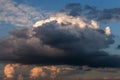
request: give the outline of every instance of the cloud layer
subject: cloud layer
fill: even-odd
[[[80,79],[84,80],[89,79],[93,80],[96,79],[102,79],[100,80],[111,79],[116,80],[120,79],[119,75],[120,73],[120,72],[119,68],[92,68],[85,66],[80,67],[70,66],[64,66],[66,65],[58,66],[44,66],[28,65],[12,64],[2,64],[1,66],[0,64],[1,76],[1,80],[27,80],[25,79],[30,80],[35,80],[37,79],[42,80],[40,79],[44,80],[48,80],[53,79],[57,80],[60,79],[65,80],[67,79],[72,80],[76,80]]]

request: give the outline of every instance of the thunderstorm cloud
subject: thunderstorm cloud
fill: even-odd
[[[15,30],[11,31],[9,35],[2,39],[1,38],[0,45],[0,51],[1,51],[0,55],[0,59],[3,61],[16,63],[29,64],[49,65],[64,65],[62,64],[69,65],[86,65],[94,67],[120,67],[120,66],[119,62],[120,58],[117,56],[110,55],[102,49],[104,49],[110,46],[109,45],[114,43],[114,40],[112,35],[110,32],[110,28],[108,27],[104,30],[101,29],[98,23],[94,20],[88,20],[79,16],[80,17],[75,17],[68,15],[65,13],[56,13],[56,15],[50,17],[50,18],[43,20],[41,20],[35,23],[32,28],[24,28],[19,30]]]

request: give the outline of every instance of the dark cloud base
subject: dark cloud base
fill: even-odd
[[[3,41],[1,41],[1,45],[2,44],[0,49],[3,49],[1,55],[0,60],[4,62],[19,63],[23,64],[27,64],[32,65],[32,64],[41,65],[66,65],[81,66],[86,65],[92,67],[120,67],[120,62],[119,64],[120,57],[118,56],[114,56],[110,55],[104,51],[98,51],[86,52],[84,48],[81,45],[77,46],[79,45],[71,46],[74,44],[69,44],[75,41],[76,42],[77,40],[73,37],[70,38],[70,35],[60,35],[64,33],[62,33],[54,34],[55,35],[53,38],[53,35],[51,36],[46,35],[48,39],[46,39],[44,34],[43,32],[41,33],[40,34],[42,34],[42,38],[44,35],[43,41],[41,37],[42,43],[43,44],[38,43],[37,45],[34,44],[32,45],[28,44],[27,41],[28,40],[32,38],[28,36],[27,33],[30,30],[28,29],[21,29],[23,30],[18,30],[17,32],[18,33],[13,35],[13,33],[17,33],[16,32],[16,31],[11,32],[11,35],[14,36],[14,37],[6,39]],[[45,48],[40,48],[44,45],[51,45],[52,48],[56,48],[55,49],[52,53],[49,49]],[[8,53],[6,53],[4,52],[10,48],[11,48],[12,52]],[[68,36],[69,41],[62,39],[66,37],[66,40]],[[59,49],[63,51],[63,52],[56,51],[56,49]],[[15,44],[14,41],[14,39],[17,43],[16,42],[17,47],[13,44]],[[38,34],[34,36],[40,37],[40,36],[39,33]],[[37,50],[36,47],[35,46],[39,46],[38,45],[40,45]],[[57,40],[56,37],[58,36],[59,36]],[[7,54],[11,54],[12,55],[7,55]],[[43,31],[42,28],[38,28],[41,29]],[[40,30],[38,32],[42,32]],[[53,54],[53,55],[49,55],[49,54]],[[63,45],[59,45],[62,44],[63,42]],[[36,33],[37,31],[35,29]],[[54,54],[58,54],[58,55],[56,55]],[[59,54],[63,54],[61,55],[59,55]],[[55,32],[54,30],[53,32]],[[58,30],[57,32],[59,32]],[[45,41],[44,39],[45,37]],[[20,38],[20,42],[19,40]],[[49,34],[49,31],[48,32]],[[70,45],[67,45],[68,44]]]
[[[1,61],[3,61],[7,63],[18,63],[30,65],[39,65],[43,66],[48,65],[68,65],[77,66],[81,66],[86,65],[92,67],[111,67],[115,68],[116,67],[120,67],[120,62],[119,64],[120,57],[116,56],[111,56],[104,52],[95,52],[94,54],[90,55],[73,55],[69,56],[68,54],[68,56],[60,57],[49,57],[37,55],[34,53],[33,55],[32,53],[27,55],[24,55],[24,57],[19,56],[19,58],[17,59],[13,59],[15,58],[9,59],[10,58],[6,59],[1,59]],[[100,55],[97,54],[99,53]]]

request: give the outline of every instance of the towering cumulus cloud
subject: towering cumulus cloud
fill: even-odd
[[[110,32],[110,28],[108,27],[104,30],[100,29],[99,25],[98,24],[95,20],[90,20],[79,16],[74,17],[66,14],[67,13],[56,13],[56,15],[52,16],[49,18],[45,20],[41,20],[35,23],[32,28],[26,28],[19,30],[15,30],[11,32],[10,33],[7,37],[3,38],[0,42],[0,59],[3,61],[18,63],[29,64],[49,65],[80,65],[78,66],[86,65],[94,67],[120,67],[120,62],[119,64],[120,57],[111,55],[102,50],[106,48],[111,44],[114,43],[113,37],[112,36]]]
[[[109,36],[107,37],[104,33],[105,31],[101,30],[98,25],[96,21],[92,20],[91,21],[87,21],[79,17],[75,17],[69,16],[65,14],[57,14],[57,15],[46,20],[40,21],[37,22],[34,26],[34,27],[38,27],[33,30],[36,32],[35,36],[36,36],[42,40],[44,44],[50,45],[54,47],[56,47],[60,49],[68,49],[68,51],[75,49],[74,51],[78,52],[80,49],[85,51],[86,52],[98,51],[99,49],[103,49],[107,46],[113,42],[113,41]],[[108,31],[105,32],[107,32],[108,35],[108,32]],[[108,38],[108,40],[105,39]]]

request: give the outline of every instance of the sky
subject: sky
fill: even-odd
[[[89,5],[94,6],[98,9],[108,9],[115,8],[119,8],[120,7],[119,3],[120,5],[120,1],[118,1],[110,0],[112,1],[106,0],[74,0],[76,1],[70,0],[62,0],[58,1],[54,0],[49,1],[45,0],[44,1],[42,0],[34,0],[36,1],[30,0],[13,0],[15,3],[19,5],[19,4],[23,4],[34,7],[36,9],[40,12],[41,10],[45,11],[49,11],[52,12],[61,10],[66,4],[71,3],[80,3],[82,5]],[[120,35],[119,31],[118,30],[120,29],[119,26],[120,22],[118,21],[113,21],[107,24],[110,25],[112,29],[111,28],[112,32],[113,33],[116,35]],[[3,22],[1,22],[1,25],[3,25]],[[2,31],[0,35],[2,36]],[[107,2],[109,1],[109,3]],[[5,23],[4,25],[6,25]],[[8,25],[10,25],[9,23]],[[114,27],[115,25],[115,29]]]
[[[44,1],[42,0],[34,0],[36,1],[30,0],[16,0],[18,1],[14,0],[15,1],[19,3],[26,3],[26,4],[38,7],[41,7],[47,10],[57,10],[63,8],[63,6],[64,6],[69,3],[81,3],[83,5],[87,5],[91,4],[89,5],[94,6],[100,9],[108,8],[106,9],[113,8],[120,7],[119,3],[120,5],[120,2],[119,1],[115,1],[111,0],[111,1],[107,0],[103,1],[105,0],[74,0],[76,1],[71,0],[67,1],[69,0],[62,0],[58,1],[54,0],[49,1],[45,0]],[[109,3],[107,2],[109,1]]]
[[[120,1],[118,0],[61,0],[57,0],[59,1],[53,0],[0,0],[0,61],[2,65],[1,69],[3,77],[8,78],[16,78],[15,75],[18,75],[17,79],[23,76],[27,75],[31,79],[35,79],[39,78],[44,80],[44,78],[49,80],[49,79],[58,77],[63,79],[69,79],[74,80],[69,75],[75,76],[75,80],[79,79],[81,76],[83,80],[90,77],[94,79],[93,75],[96,74],[96,78],[100,78],[100,76],[103,76],[103,79],[111,78],[115,79],[120,78],[118,76],[120,73],[118,69],[120,66],[120,27],[119,28],[120,22]],[[26,73],[24,73],[24,68],[26,68]],[[100,74],[103,73],[104,75]],[[118,72],[115,71],[118,70]]]
[[[65,4],[74,3],[80,3],[82,5],[89,5],[94,6],[98,9],[102,9],[100,10],[105,9],[118,8],[120,7],[119,3],[120,5],[120,1],[116,0],[118,1],[110,0],[74,0],[76,1],[72,0],[58,0],[60,1],[53,0],[49,1],[43,0],[45,1],[39,0],[34,0],[36,1],[30,0],[17,0],[18,3],[27,3],[25,4],[30,5],[36,7],[38,10],[41,9],[48,11],[58,11],[63,8],[63,6],[67,5]],[[105,28],[107,24],[108,25],[111,27],[111,32],[116,36],[120,36],[120,26],[119,28],[120,22],[118,21],[112,21],[110,22],[109,22],[106,24],[102,26],[101,27]],[[107,49],[108,52],[112,54],[119,54],[120,51],[118,50],[114,50],[120,42],[118,39],[120,38],[115,39],[118,40],[115,42],[118,42],[114,45],[113,46],[113,47],[109,49]]]

